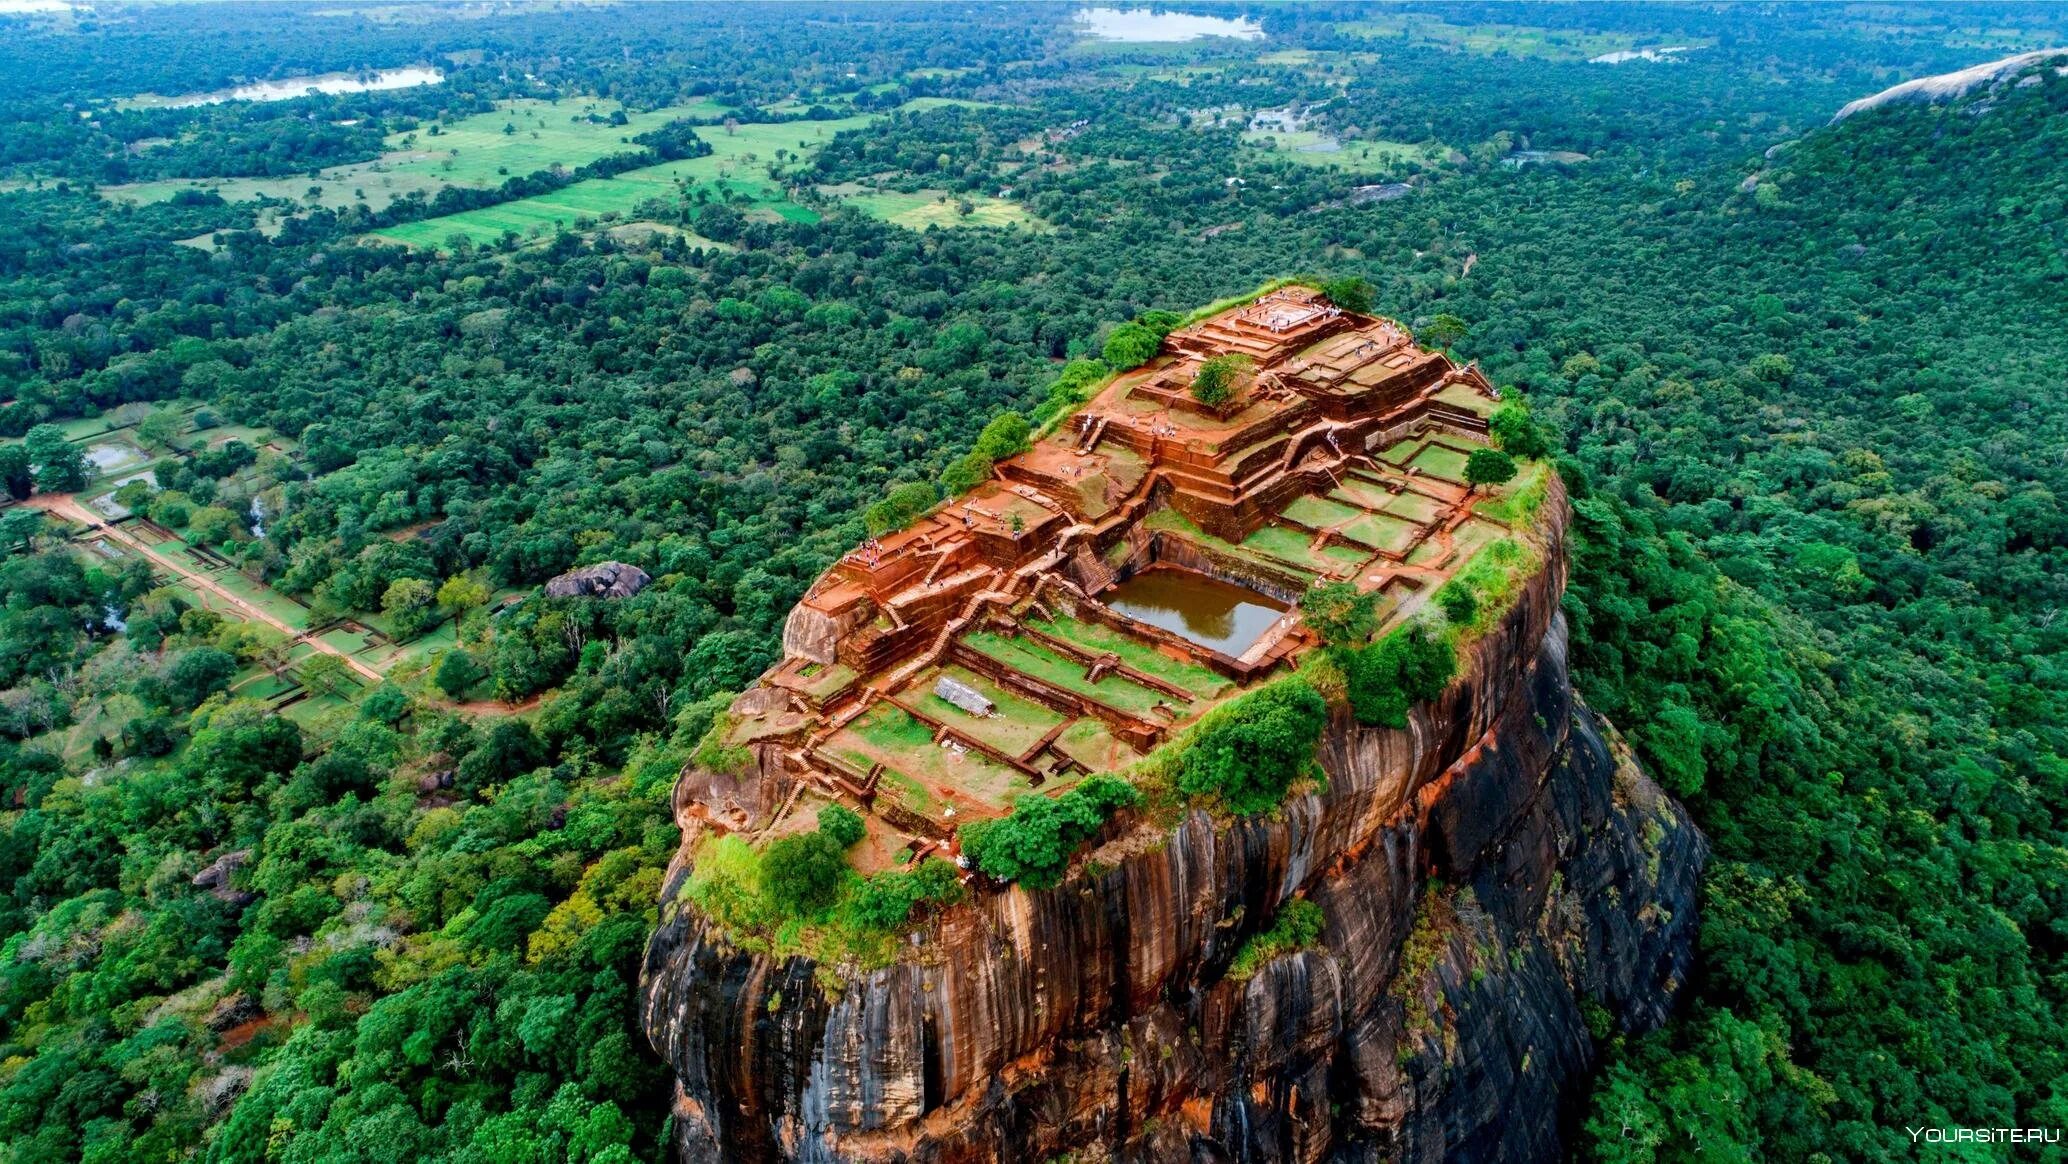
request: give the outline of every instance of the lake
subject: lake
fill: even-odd
[[[125,104],[177,108],[221,103],[235,100],[274,101],[304,97],[312,90],[326,94],[338,94],[399,89],[441,83],[445,78],[440,70],[427,66],[412,66],[369,73],[335,73],[294,77],[279,80],[256,82],[228,89],[168,98],[148,93],[132,99]]]
[[[1251,40],[1262,39],[1264,34],[1260,24],[1248,18],[1233,19],[1139,8],[1094,8],[1077,12],[1076,22],[1080,29],[1093,38],[1117,42],[1164,43],[1189,41],[1214,36]]]

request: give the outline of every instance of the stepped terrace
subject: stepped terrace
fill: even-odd
[[[971,492],[848,554],[816,582],[786,622],[784,659],[733,705],[728,744],[749,749],[759,769],[794,791],[772,815],[737,803],[738,783],[685,781],[685,809],[723,829],[759,824],[756,837],[810,827],[817,804],[830,797],[864,813],[871,833],[859,864],[952,848],[958,824],[1004,813],[1020,794],[1053,794],[1091,773],[1124,769],[1221,702],[1300,662],[1320,640],[1301,623],[1300,598],[1320,583],[1345,580],[1376,596],[1388,624],[1410,616],[1474,552],[1505,534],[1464,482],[1467,455],[1484,444],[1496,393],[1479,371],[1417,346],[1399,324],[1340,310],[1312,290],[1290,286],[1170,334],[1150,362],[1115,376],[1095,397]],[[1190,387],[1207,359],[1240,356],[1233,396],[1210,407]]]

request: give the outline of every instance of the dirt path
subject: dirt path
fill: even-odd
[[[376,685],[384,679],[383,674],[352,655],[294,628],[227,589],[208,576],[158,552],[152,547],[96,514],[68,494],[39,494],[21,504],[79,523],[140,554],[157,566],[177,575],[196,587],[225,601],[252,620],[280,631],[292,642],[306,643],[318,651],[336,656]]]

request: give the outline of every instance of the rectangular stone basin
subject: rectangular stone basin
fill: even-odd
[[[1149,567],[1097,596],[1111,609],[1130,618],[1160,628],[1227,655],[1239,658],[1289,609],[1285,603],[1244,587],[1179,567],[1158,565]]]

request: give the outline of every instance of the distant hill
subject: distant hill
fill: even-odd
[[[1833,118],[1834,123],[1866,110],[1896,102],[1935,102],[1957,99],[1979,89],[2003,83],[2052,58],[2060,58],[2055,64],[2057,73],[2068,76],[2068,48],[2055,48],[2019,54],[1961,70],[1907,81],[1870,96],[1853,101],[1841,108]],[[2022,84],[2036,83],[2036,80],[2014,82]]]

